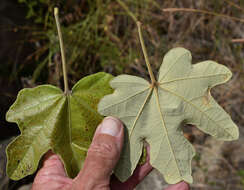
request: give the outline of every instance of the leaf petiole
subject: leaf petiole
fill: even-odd
[[[59,40],[61,52],[62,62],[63,75],[64,81],[64,92],[66,95],[69,91],[67,75],[66,64],[65,54],[63,40],[60,24],[59,17],[59,11],[57,7],[55,7],[54,10],[54,14],[56,22],[58,33]]]
[[[141,22],[138,21],[137,24],[138,29],[139,37],[143,52],[145,60],[149,73],[152,84],[152,88],[153,87],[156,85],[156,81],[154,75],[152,71],[151,65],[150,65],[147,52],[144,42],[141,30]]]

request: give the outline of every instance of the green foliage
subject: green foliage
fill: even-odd
[[[198,163],[201,159],[201,155],[198,153],[196,153],[194,157],[194,161],[195,159]]]
[[[111,26],[115,19],[117,10],[113,10],[114,6],[112,0],[88,0],[83,5],[75,3],[71,5],[65,1],[59,1],[62,11],[61,19],[62,23],[62,28],[66,50],[68,67],[73,79],[75,80],[87,73],[95,72],[100,70],[100,68],[113,68],[114,72],[121,73],[130,61],[135,59],[137,53],[131,46],[125,51],[121,51],[121,43],[118,37],[119,31],[114,31]],[[41,75],[43,69],[46,68],[50,69],[50,65],[57,64],[59,63],[53,63],[53,58],[59,52],[56,34],[56,30],[53,18],[53,8],[57,3],[57,1],[43,0],[19,0],[20,3],[24,3],[28,9],[27,18],[33,20],[36,25],[29,28],[30,36],[31,40],[42,44],[29,58],[34,59],[37,64],[33,72],[32,81],[34,82],[42,80]],[[127,31],[125,37],[131,34]]]
[[[49,82],[52,75],[52,69],[59,64],[53,60],[58,51],[55,47],[57,41],[56,37],[56,29],[53,20],[52,13],[54,5],[59,5],[62,11],[62,25],[67,29],[64,35],[70,37],[65,39],[66,48],[71,80],[72,84],[87,73],[92,73],[97,72],[103,69],[115,74],[121,74],[124,70],[128,73],[144,76],[146,72],[141,63],[141,58],[136,50],[137,41],[135,35],[135,24],[128,13],[115,0],[96,0],[80,1],[48,0],[21,0],[26,7],[31,16],[30,21],[26,26],[16,27],[20,30],[23,29],[26,34],[21,43],[29,43],[27,47],[33,47],[33,50],[25,60],[20,61],[16,68],[18,76],[25,77],[32,77],[33,81],[42,83]],[[195,59],[200,60],[205,59],[206,55],[222,63],[237,66],[239,62],[230,59],[235,51],[230,45],[230,36],[235,37],[241,36],[241,24],[225,18],[211,16],[207,14],[180,12],[167,13],[163,12],[163,8],[176,7],[187,7],[192,3],[186,0],[181,3],[177,1],[176,2],[148,0],[125,0],[124,2],[137,19],[142,21],[149,37],[153,37],[153,40],[148,41],[150,55],[150,59],[154,61],[152,66],[155,70],[159,67],[161,60],[160,55],[174,46],[178,45],[189,48],[193,53],[197,53],[201,52],[201,56]],[[234,6],[230,6],[227,2],[206,1],[202,1],[198,4],[192,4],[192,8],[208,10],[215,13],[234,14],[242,15],[242,11]],[[222,27],[223,25],[228,26],[234,26],[238,29],[234,30],[231,27]],[[236,44],[233,46],[242,48],[243,44]],[[36,24],[34,20],[42,20]],[[238,61],[243,59],[236,58]],[[228,30],[228,34],[224,31]],[[46,72],[38,72],[44,70]]]
[[[7,167],[7,173],[10,178],[14,180],[18,180],[26,176],[34,173],[42,156],[50,149],[61,157],[67,173],[70,177],[75,177],[82,167],[83,162],[86,156],[87,150],[92,140],[96,127],[102,121],[102,116],[97,113],[97,105],[99,101],[103,96],[113,92],[109,85],[112,75],[101,72],[84,78],[77,82],[70,93],[65,94],[57,87],[49,85],[43,85],[30,89],[24,89],[19,92],[17,99],[6,114],[6,120],[10,122],[14,122],[18,124],[21,134],[7,147],[7,156],[8,160]]]
[[[238,173],[238,175],[244,178],[244,170],[239,170]]]
[[[33,19],[34,23],[39,24],[44,24],[45,27],[51,27],[53,19],[52,15],[52,11],[55,5],[59,1],[55,0],[18,0],[18,2],[26,5],[28,10],[27,11],[26,18],[29,19]],[[62,2],[64,2],[63,0]]]
[[[206,61],[191,65],[191,53],[187,50],[183,48],[176,48],[169,51],[165,56],[162,64],[160,68],[157,81],[153,82],[154,78],[153,74],[149,71],[152,80],[152,84],[142,78],[129,75],[120,75],[114,78],[110,83],[115,92],[113,94],[105,96],[100,102],[98,106],[99,113],[106,116],[111,115],[120,118],[124,123],[127,129],[125,137],[125,141],[123,152],[115,170],[116,176],[122,181],[127,180],[132,174],[137,165],[142,153],[143,141],[146,141],[150,146],[150,161],[151,165],[163,174],[166,181],[171,184],[177,183],[183,180],[192,184],[191,167],[191,161],[195,153],[193,147],[183,135],[182,124],[190,124],[195,125],[204,132],[220,140],[234,140],[238,138],[239,134],[238,129],[224,109],[219,106],[210,93],[211,88],[219,84],[224,83],[230,79],[232,75],[230,70],[224,66],[212,61]]]
[[[146,163],[147,155],[147,150],[145,145],[144,144],[142,154],[138,163],[138,165],[142,165]]]
[[[241,181],[241,182],[244,187],[244,170],[239,170],[238,173],[238,175],[242,178]]]

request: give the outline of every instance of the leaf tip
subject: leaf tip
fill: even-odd
[[[237,126],[236,126],[232,128],[234,129],[233,130],[231,138],[229,139],[230,141],[234,140],[238,140],[239,138],[239,130]]]
[[[230,69],[227,68],[227,73],[225,77],[225,80],[228,81],[232,78],[232,71],[231,73]]]

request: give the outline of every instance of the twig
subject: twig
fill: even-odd
[[[232,39],[231,42],[236,43],[244,43],[244,39]]]
[[[193,12],[207,14],[215,16],[222,17],[229,19],[231,19],[236,21],[243,22],[244,24],[244,19],[241,19],[239,18],[226,15],[217,13],[204,10],[195,9],[189,8],[164,8],[166,9],[162,9],[162,11],[167,12]]]
[[[126,4],[120,0],[117,0],[117,1],[121,6],[128,14],[133,20],[136,24],[138,21],[135,15],[131,12]]]
[[[244,11],[244,9],[235,3],[231,1],[227,0],[224,0],[225,2],[234,7],[242,11]]]

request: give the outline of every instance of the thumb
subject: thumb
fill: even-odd
[[[123,143],[123,125],[118,119],[111,117],[106,117],[103,121],[98,127],[96,131],[89,149],[88,150],[86,159],[82,170],[74,180],[74,189],[109,189],[110,176],[119,158],[122,149]]]

